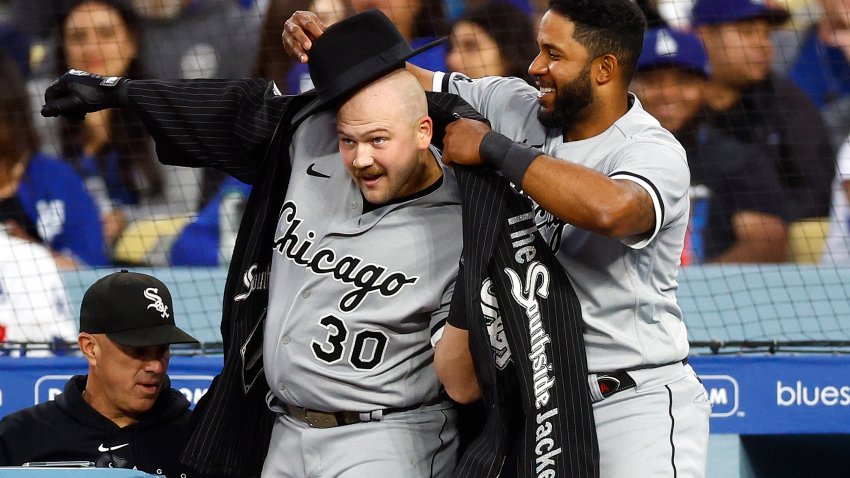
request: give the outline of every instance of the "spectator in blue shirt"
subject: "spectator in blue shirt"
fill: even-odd
[[[201,211],[196,218],[183,228],[171,248],[171,264],[177,266],[209,266],[226,265],[230,260],[238,227],[251,187],[232,177],[228,176],[221,185],[217,193]]]
[[[808,27],[804,32],[799,50],[788,70],[787,74],[812,100],[820,108],[850,93],[850,3],[846,0],[819,0],[823,13],[819,20]]]
[[[15,64],[8,57],[0,57],[0,75],[3,79],[3,87],[0,91],[0,219],[13,235],[46,245],[53,253],[59,267],[65,269],[83,266],[102,266],[108,262],[102,228],[95,205],[85,188],[82,180],[69,165],[37,152],[38,145],[29,114],[29,98],[22,78]]]
[[[84,178],[88,189],[95,199],[101,212],[107,241],[110,245],[119,237],[128,220],[130,208],[140,203],[143,198],[160,196],[163,191],[164,179],[151,151],[151,140],[138,119],[122,110],[116,110],[87,115],[83,121],[63,120],[61,128],[62,154]],[[60,43],[57,71],[62,72],[75,68],[107,76],[145,77],[138,69],[140,37],[137,19],[131,10],[114,0],[76,0],[63,14],[59,22]]]

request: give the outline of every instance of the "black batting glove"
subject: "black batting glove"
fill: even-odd
[[[87,113],[94,112],[109,108],[124,107],[127,103],[127,84],[130,80],[120,77],[105,77],[80,70],[71,69],[50,85],[45,93],[45,104],[41,110],[41,116],[50,117],[62,116],[74,119],[83,119]]]

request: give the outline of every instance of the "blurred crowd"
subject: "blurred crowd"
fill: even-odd
[[[156,161],[155,147],[138,119],[117,109],[90,114],[82,121],[44,119],[39,115],[44,89],[64,71],[75,68],[106,76],[172,79],[260,77],[275,81],[281,91],[293,95],[313,88],[307,67],[285,56],[280,40],[282,24],[295,10],[313,10],[328,25],[355,12],[378,7],[392,20],[414,48],[446,35],[449,41],[410,60],[431,70],[460,71],[474,78],[491,75],[516,76],[535,84],[526,69],[536,55],[535,26],[546,0],[102,0],[0,0],[0,198],[0,317],[14,306],[9,299],[16,288],[31,290],[26,284],[38,280],[44,297],[27,299],[47,316],[70,314],[60,283],[47,279],[64,270],[115,265],[178,266],[216,266],[228,263],[249,186],[214,171],[172,167]],[[803,262],[850,266],[850,21],[850,0],[639,0],[650,26],[632,89],[640,101],[687,149],[691,170],[691,225],[682,264],[729,262]],[[67,330],[7,337],[0,319],[0,340],[43,340],[67,334]]]

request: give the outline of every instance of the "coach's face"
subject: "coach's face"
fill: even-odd
[[[152,408],[162,389],[170,358],[169,346],[131,347],[118,344],[111,340],[104,334],[90,334],[82,333],[79,340],[81,348],[89,364],[89,376],[84,397],[89,404],[99,412],[119,425],[133,423],[139,416]]]
[[[529,73],[537,78],[539,90],[538,99],[541,107],[537,117],[546,127],[566,129],[585,118],[588,106],[593,102],[593,92],[590,72],[594,59],[585,47],[574,39],[575,24],[564,16],[548,10],[542,18],[539,25],[537,40],[540,52],[529,67]]]
[[[413,103],[404,88],[410,87],[415,79],[408,78],[399,82],[392,78],[387,78],[369,86],[348,100],[338,111],[337,122],[339,149],[346,168],[368,201],[373,204],[384,204],[397,198],[408,196],[432,184],[441,174],[440,168],[428,149],[431,137],[432,119]]]

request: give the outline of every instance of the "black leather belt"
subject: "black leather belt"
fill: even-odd
[[[359,423],[369,422],[373,421],[371,412],[353,412],[349,411],[331,412],[327,412],[303,408],[298,406],[288,404],[284,404],[282,408],[285,413],[294,419],[305,423],[312,428],[329,428]],[[414,410],[423,406],[423,404],[418,404],[407,407],[389,408],[380,410],[380,416],[395,413]]]
[[[628,371],[622,370],[618,371],[602,373],[597,373],[597,381],[603,399],[611,396],[619,392],[636,387],[636,381],[629,375]],[[678,362],[674,362],[645,368],[656,368],[673,364]],[[688,357],[680,361],[684,365],[688,364]]]

